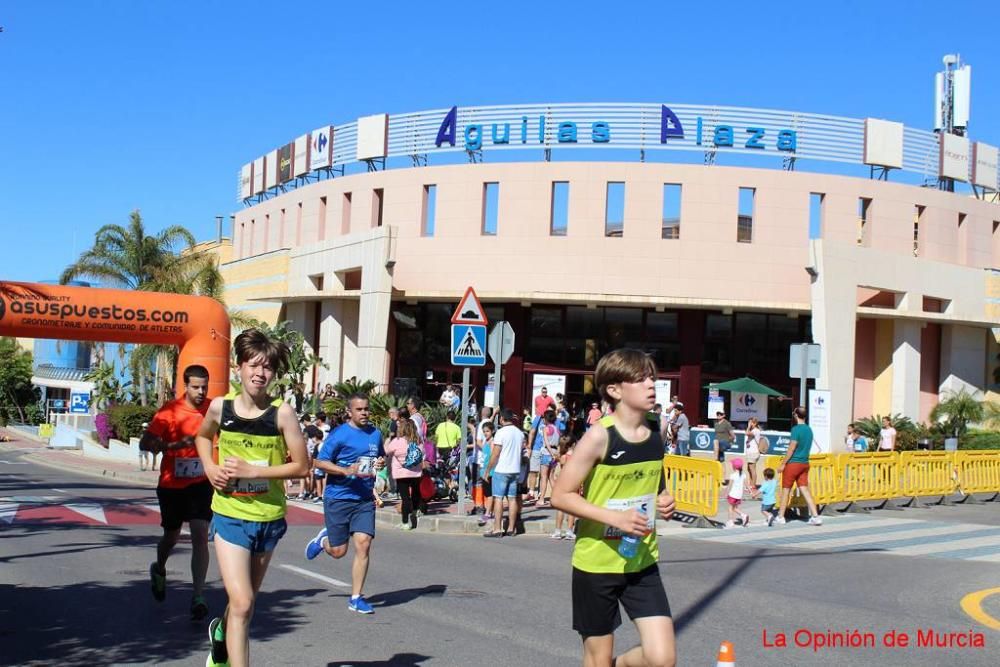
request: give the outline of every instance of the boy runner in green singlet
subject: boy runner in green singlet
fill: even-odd
[[[674,511],[674,499],[664,488],[662,443],[657,429],[650,429],[646,416],[655,404],[656,365],[643,351],[622,348],[605,355],[596,366],[595,379],[603,399],[613,407],[613,413],[594,424],[581,439],[557,481],[551,502],[553,507],[579,518],[573,557],[572,591],[573,625],[583,638],[584,667],[651,667],[674,666],[676,657],[673,625],[669,605],[658,570],[658,548],[655,530],[656,513],[667,520]],[[619,602],[636,625],[641,644],[614,659],[613,633],[621,622]],[[636,536],[635,555],[626,558],[619,551],[624,535]]]
[[[284,344],[273,341],[259,331],[252,329],[239,334],[234,343],[242,392],[234,398],[215,398],[210,405],[197,437],[196,446],[207,477],[214,488],[212,527],[217,560],[228,598],[228,605],[222,618],[213,619],[209,626],[211,650],[206,666],[248,667],[249,661],[248,629],[256,598],[274,549],[286,530],[284,479],[302,477],[308,473],[308,459],[305,444],[294,409],[280,399],[274,400],[266,393],[273,377],[287,367],[289,351]],[[213,455],[213,440],[218,435],[218,462]]]

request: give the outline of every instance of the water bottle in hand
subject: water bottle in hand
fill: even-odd
[[[630,560],[637,555],[639,542],[643,538],[634,536],[630,534],[623,534],[619,545],[618,552],[621,556],[627,560]]]

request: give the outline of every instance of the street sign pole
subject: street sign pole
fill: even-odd
[[[804,406],[808,406],[808,397],[806,393],[807,388],[809,353],[809,343],[801,343],[801,355],[800,396],[800,404]]]
[[[459,425],[462,435],[459,444],[460,448],[459,479],[457,513],[459,517],[465,517],[465,502],[466,488],[468,481],[466,477],[467,458],[466,437],[467,425],[466,427],[470,389],[470,369],[466,366],[463,370],[461,413],[459,417]]]

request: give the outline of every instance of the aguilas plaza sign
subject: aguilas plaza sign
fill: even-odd
[[[795,153],[797,144],[796,130],[782,129],[775,131],[761,126],[741,127],[715,123],[710,133],[704,133],[704,120],[700,115],[695,118],[694,139],[697,146],[762,150],[773,148],[780,152]],[[510,121],[490,124],[489,138],[492,145],[508,145],[514,143],[525,145],[545,143],[546,132],[550,124],[545,114],[534,117],[524,115]],[[596,144],[611,144],[615,141],[612,124],[607,121],[593,121],[581,131],[576,121],[561,121],[555,127],[556,142],[563,144],[578,144],[582,136],[589,137],[590,142]],[[670,139],[686,139],[685,128],[677,115],[667,105],[661,105],[660,118],[660,144],[667,144]],[[435,146],[439,148],[444,144],[455,147],[457,139],[458,106],[453,106],[442,121],[435,140]],[[472,123],[464,126],[463,134],[465,150],[476,151],[483,148],[487,135],[485,124]]]

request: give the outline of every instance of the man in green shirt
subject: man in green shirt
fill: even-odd
[[[435,440],[438,451],[438,458],[446,460],[453,449],[458,445],[462,438],[462,433],[460,428],[455,422],[456,414],[453,410],[449,410],[446,414],[446,420],[437,426],[435,432]]]
[[[813,433],[811,427],[806,424],[806,412],[804,407],[799,406],[794,409],[793,416],[795,424],[791,430],[789,446],[784,458],[778,469],[782,482],[779,510],[775,523],[781,524],[785,523],[784,512],[787,507],[793,484],[797,485],[808,506],[810,517],[808,524],[813,525],[822,525],[822,521],[808,487],[809,456],[813,441]]]

